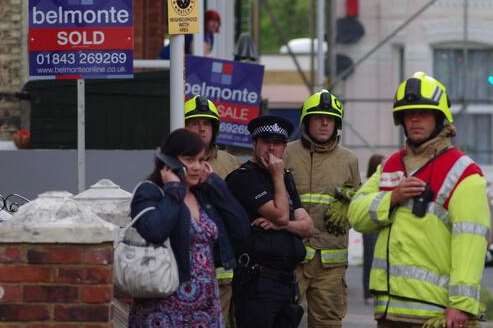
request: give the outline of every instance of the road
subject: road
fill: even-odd
[[[362,292],[362,270],[361,266],[349,266],[346,277],[348,285],[348,313],[343,323],[343,328],[369,328],[376,327],[376,323],[373,319],[373,310],[371,305],[365,305],[363,301]],[[487,287],[493,293],[493,267],[491,267],[486,269],[483,278],[483,286]],[[493,321],[482,323],[481,328],[493,328]],[[300,326],[300,328],[306,328],[306,324],[304,321]]]

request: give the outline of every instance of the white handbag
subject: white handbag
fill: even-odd
[[[148,243],[138,232],[132,225],[145,213],[156,209],[150,206],[138,214],[127,226],[120,230],[115,242],[114,257],[114,281],[117,288],[121,291],[135,298],[163,298],[168,296],[177,290],[179,285],[179,280],[178,269],[174,254],[170,245],[169,237],[162,245],[156,245]]]

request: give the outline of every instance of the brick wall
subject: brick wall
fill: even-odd
[[[142,0],[134,0],[134,21],[135,43],[135,50],[134,57],[140,59],[156,59],[162,46],[167,23],[165,15],[165,5],[168,1]]]
[[[113,284],[112,271],[113,249],[112,242],[101,244],[81,244],[77,245],[59,244],[3,244],[0,248],[0,327],[37,328],[68,328],[73,327],[96,328],[111,327],[111,300],[113,296]]]

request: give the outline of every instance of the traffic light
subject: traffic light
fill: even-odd
[[[336,22],[336,43],[341,44],[353,44],[359,41],[365,33],[364,27],[358,19],[359,11],[359,0],[346,0],[346,16],[338,18]],[[346,72],[342,78],[345,79],[353,73],[353,69],[345,71],[353,65],[353,59],[346,55],[338,53],[335,60],[336,68],[336,75],[340,75],[342,72]],[[329,56],[326,56],[325,65],[325,75],[329,76],[331,70],[330,67],[330,60]]]

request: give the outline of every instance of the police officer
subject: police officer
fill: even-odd
[[[311,219],[302,207],[291,174],[285,170],[283,158],[288,138],[293,129],[292,123],[282,118],[273,116],[261,116],[251,121],[247,127],[253,139],[253,154],[252,159],[230,174],[226,180],[231,190],[247,212],[252,225],[252,234],[244,246],[239,258],[233,282],[233,294],[237,324],[239,328],[248,328],[297,327],[303,311],[295,302],[296,289],[294,271],[296,265],[306,256],[301,237],[310,237],[313,227]]]
[[[458,328],[475,326],[473,321],[480,311],[479,291],[483,269],[490,215],[486,191],[486,182],[478,165],[451,144],[451,139],[456,132],[445,86],[431,76],[418,72],[400,84],[395,95],[393,113],[395,125],[401,125],[407,138],[405,148],[392,154],[354,196],[349,207],[349,217],[355,229],[361,232],[378,232],[370,278],[370,288],[375,294],[375,317],[378,321],[378,327],[437,327]]]
[[[349,222],[347,218],[347,210],[351,195],[360,184],[360,178],[357,159],[353,152],[339,144],[344,113],[343,105],[335,95],[325,89],[308,97],[303,104],[300,120],[301,139],[288,143],[286,165],[291,169],[304,207],[312,218],[315,226],[315,234],[305,241],[307,256],[304,262],[298,267],[297,274],[302,297],[306,297],[308,309],[308,328],[322,328],[340,327],[346,312],[347,287],[345,281],[348,253],[348,234]]]
[[[215,141],[218,134],[220,122],[220,116],[216,107],[212,101],[203,96],[194,96],[185,103],[185,128],[198,134],[207,147],[207,152],[205,158],[212,167],[213,171],[223,179],[232,171],[240,166],[239,160],[234,156],[225,151],[218,149]],[[232,317],[232,311],[231,307],[232,301],[232,292],[231,283],[233,275],[233,271],[224,269],[218,262],[216,269],[216,278],[218,279],[220,294],[222,312],[227,327],[232,326],[234,321]]]

